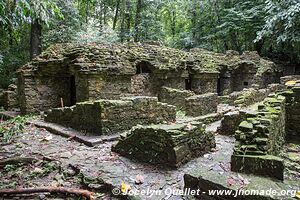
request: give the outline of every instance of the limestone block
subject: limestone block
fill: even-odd
[[[215,142],[213,134],[209,132],[205,132],[204,126],[200,123],[196,124],[198,125],[186,124],[163,125],[139,126],[133,127],[126,135],[121,137],[119,141],[112,149],[114,151],[124,156],[139,160],[139,161],[165,165],[172,167],[176,167],[188,161],[205,153],[215,146]]]
[[[185,103],[186,111],[186,115],[195,116],[205,115],[211,113],[217,112],[218,98],[217,94],[213,93],[207,93],[207,94],[192,96],[188,98],[187,97]]]

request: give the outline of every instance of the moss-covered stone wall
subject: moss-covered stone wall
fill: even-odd
[[[19,85],[20,106],[23,113],[37,112],[56,107],[59,105],[57,99],[63,98],[66,105],[70,104],[68,100],[70,96],[78,102],[103,98],[110,99],[117,99],[121,96],[131,93],[135,95],[146,95],[157,96],[163,86],[184,90],[188,87],[197,94],[214,93],[221,89],[230,91],[234,89],[235,85],[241,89],[245,87],[242,83],[243,81],[250,85],[252,83],[263,82],[261,75],[267,72],[272,75],[274,64],[259,57],[256,53],[250,52],[242,55],[234,54],[220,54],[198,49],[191,50],[191,52],[186,52],[166,47],[160,45],[147,43],[143,44],[136,43],[118,44],[94,44],[77,45],[75,44],[58,44],[50,47],[40,55],[19,69]],[[229,85],[218,86],[218,78],[220,73],[224,68],[232,74]],[[70,93],[70,83],[68,83],[70,77],[75,77],[75,82],[76,92]],[[146,77],[139,74],[139,67],[148,67],[150,75]],[[242,66],[252,66],[251,70],[245,69]],[[186,79],[188,79],[190,84],[186,84]],[[238,83],[233,81],[238,79]]]
[[[218,73],[204,73],[202,74],[192,75],[191,82],[191,90],[197,94],[214,93],[218,92],[217,91]]]
[[[19,107],[19,104],[17,92],[17,86],[13,84],[9,85],[7,90],[1,90],[0,93],[0,107],[2,107],[6,110],[11,110]]]
[[[20,75],[18,79],[18,94],[21,112],[24,114],[27,113],[36,113],[44,110],[61,106],[61,99],[63,100],[63,104],[70,107],[70,77],[54,77],[42,76],[24,75]]]
[[[198,95],[189,97],[185,99],[185,107],[186,115],[192,116],[196,116],[205,115],[211,113],[213,113],[217,111],[218,101],[218,97],[216,93],[208,93],[206,94]]]
[[[166,87],[162,87],[162,88],[159,94],[159,99],[162,103],[163,102],[176,106],[178,110],[185,110],[186,97],[187,98],[195,95],[195,93],[191,91],[187,90],[182,90]]]
[[[66,126],[72,127],[72,128],[89,132],[99,135],[106,134],[113,134],[121,131],[128,130],[133,126],[140,124],[152,124],[175,121],[176,115],[176,107],[166,104],[160,103],[156,97],[145,97],[137,96],[135,97],[130,97],[122,98],[122,100],[100,100],[92,102],[92,101],[78,103],[74,106],[70,107],[52,109],[47,111],[45,117],[45,121],[56,123]]]
[[[286,131],[287,139],[292,140],[299,140],[300,138],[300,83],[299,86],[295,86],[281,93],[282,96],[283,94],[286,98]]]
[[[284,86],[280,84],[271,84],[266,87],[267,88],[260,89],[257,87],[246,88],[241,91],[238,92],[234,92],[228,95],[219,97],[219,102],[227,104],[242,107],[246,107],[258,102],[262,101],[271,93],[285,89],[284,88]]]
[[[286,98],[281,95],[277,95],[273,94],[264,100],[263,103],[258,106],[257,114],[240,123],[235,135],[236,139],[236,142],[231,162],[231,169],[234,171],[257,174],[264,176],[268,176],[280,179],[283,179],[283,173],[284,167],[282,159],[277,157],[279,154],[285,141],[285,131],[286,123],[285,118],[286,114],[285,107]]]
[[[126,135],[122,135],[119,141],[112,149],[112,150],[125,156],[131,158],[144,162],[166,165],[172,167],[177,167],[182,164],[209,151],[216,146],[213,133],[209,132],[205,132],[205,126],[200,123],[197,124],[183,124],[163,125],[141,126],[133,127]]]

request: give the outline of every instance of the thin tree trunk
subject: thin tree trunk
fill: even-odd
[[[192,37],[195,42],[196,38],[196,25],[197,15],[196,8],[197,10],[197,5],[195,0],[193,0],[192,16]]]
[[[258,41],[255,43],[255,48],[259,55],[261,55],[264,42],[262,39]]]
[[[120,0],[117,0],[116,8],[115,13],[114,19],[113,22],[113,30],[115,30],[118,19],[119,10],[120,4]]]
[[[174,9],[171,11],[172,15],[172,23],[171,27],[173,39],[175,37],[176,33],[176,11]]]
[[[136,10],[135,25],[135,30],[134,41],[137,42],[139,41],[139,35],[140,29],[139,29],[141,17],[142,4],[142,0],[137,0]]]
[[[127,23],[126,21],[127,28],[126,26],[127,32],[126,30],[127,36],[128,34],[127,40],[130,41],[130,37],[129,36],[131,33],[131,18],[132,18],[131,14],[130,10],[131,12],[131,2],[132,1],[128,0],[126,2],[126,9],[127,9],[126,13],[126,17]]]
[[[86,23],[88,23],[89,11],[89,0],[87,0],[86,3],[86,7],[84,8],[86,8],[85,12],[87,13],[85,13],[86,17]]]
[[[33,23],[31,25],[31,29],[30,46],[30,58],[32,59],[37,56],[42,52],[42,39],[41,41],[42,33],[42,26],[39,22],[38,19],[35,19]]]

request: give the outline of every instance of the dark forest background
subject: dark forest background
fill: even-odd
[[[255,50],[262,56],[286,63],[300,63],[300,0],[188,0],[0,0],[0,88],[6,88],[14,79],[16,69],[37,55],[51,44],[69,42],[73,43],[102,42],[110,43],[132,41],[138,42],[149,41],[159,41],[168,46],[185,50],[196,47],[203,48],[218,52],[223,52],[230,49],[238,51]]]

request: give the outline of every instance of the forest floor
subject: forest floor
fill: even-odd
[[[148,189],[161,191],[183,189],[184,184],[183,175],[197,169],[203,169],[225,177],[229,180],[234,179],[236,184],[243,184],[251,182],[251,177],[248,176],[232,174],[230,171],[230,157],[232,153],[234,144],[234,138],[229,136],[224,136],[216,134],[216,148],[211,152],[193,160],[175,170],[155,166],[130,160],[111,152],[111,146],[117,141],[107,141],[92,147],[76,142],[71,138],[67,138],[52,134],[43,128],[38,128],[32,124],[25,126],[24,132],[15,136],[11,142],[0,145],[0,160],[19,157],[33,159],[31,162],[19,163],[13,163],[2,166],[0,173],[0,189],[7,188],[29,188],[46,186],[51,187],[80,188],[95,192],[97,199],[114,199],[111,195],[113,188],[121,188],[122,181],[133,190],[139,191]],[[300,158],[298,153],[300,149],[300,145],[294,144],[286,144],[285,156],[289,162],[288,178],[295,180],[300,180],[299,172],[300,162]],[[67,196],[60,196],[56,194],[42,193],[42,194],[11,197],[3,198],[6,199],[78,199],[78,197]],[[193,199],[193,197],[186,197],[174,195],[168,195],[163,192],[159,195],[150,197],[140,196],[141,199]],[[211,131],[215,131],[221,122],[215,122],[206,128]]]

